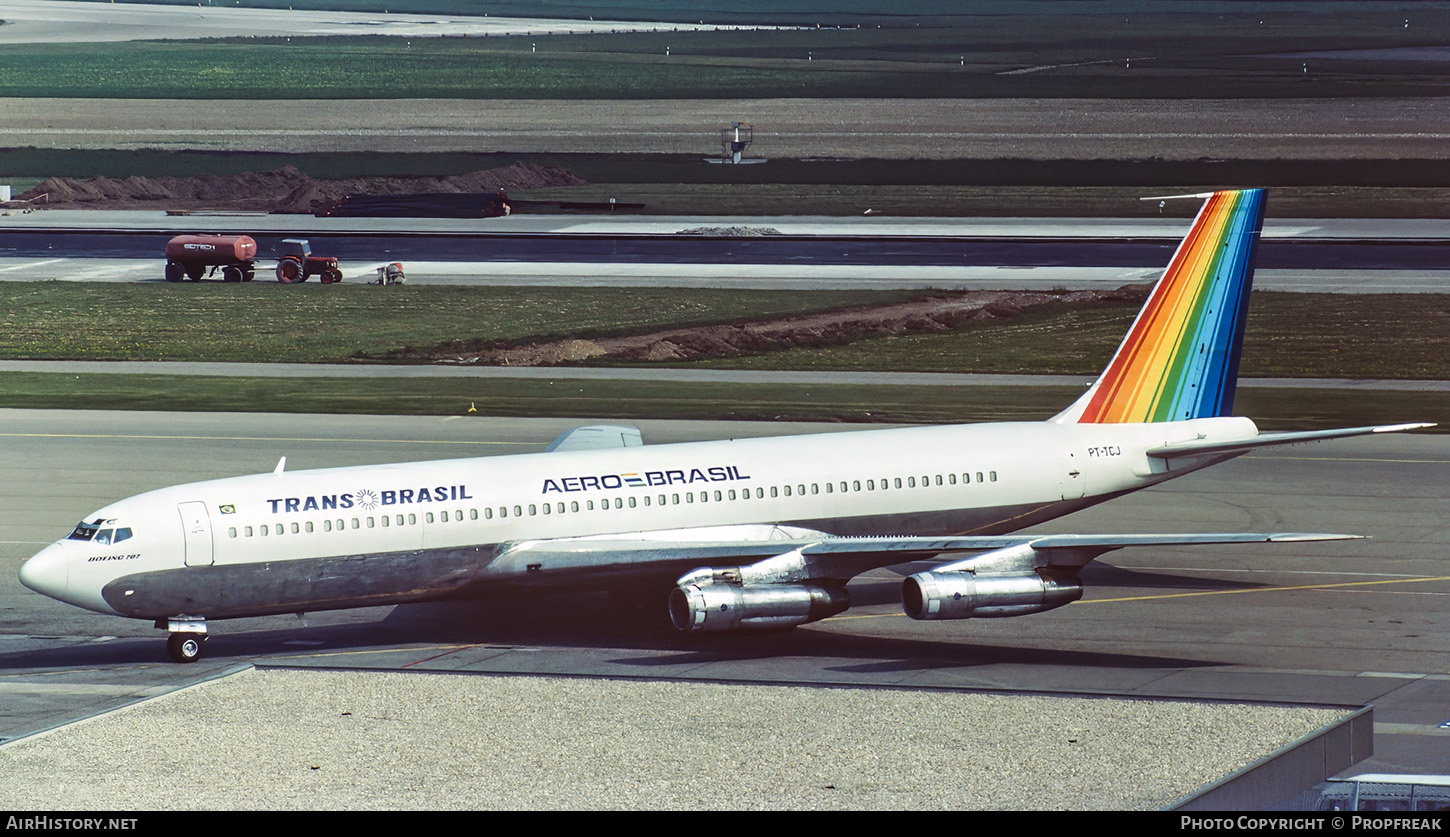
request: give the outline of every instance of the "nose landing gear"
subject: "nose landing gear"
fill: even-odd
[[[167,645],[168,654],[176,663],[193,663],[201,658],[208,638],[206,620],[184,617],[165,620],[165,624],[158,620],[157,627],[164,627],[171,632]]]

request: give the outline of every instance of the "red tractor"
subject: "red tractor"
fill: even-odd
[[[284,239],[284,252],[276,267],[276,277],[279,282],[290,284],[304,282],[308,278],[315,275],[319,276],[322,283],[329,284],[340,282],[343,277],[336,257],[312,256],[308,240],[303,239]]]

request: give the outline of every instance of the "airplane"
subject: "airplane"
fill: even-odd
[[[1205,203],[1105,370],[1075,403],[1047,421],[932,426],[647,446],[632,426],[597,425],[568,430],[541,453],[302,471],[275,471],[164,488],[121,500],[88,515],[72,532],[23,563],[19,578],[29,589],[91,611],[152,621],[169,632],[168,654],[179,663],[201,658],[212,620],[471,597],[488,590],[654,590],[677,628],[684,631],[788,630],[848,609],[847,581],[872,568],[930,559],[942,563],[903,579],[902,608],[919,621],[1003,617],[1046,612],[1082,597],[1081,568],[1104,553],[1123,547],[1326,541],[1357,536],[1303,533],[1038,535],[1013,532],[1268,446],[1430,427],[1406,424],[1300,432],[1264,432],[1232,410],[1265,193],[1250,189],[1192,195]]]

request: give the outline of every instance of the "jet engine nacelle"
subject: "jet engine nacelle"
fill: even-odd
[[[726,583],[683,584],[670,593],[669,608],[672,622],[681,631],[716,631],[788,629],[840,613],[849,607],[849,597],[845,590],[808,585],[741,585]]]
[[[1080,580],[1074,575],[1059,575],[1042,572],[1018,574],[976,574],[968,572],[922,572],[908,577],[903,581],[902,604],[907,615],[916,620],[934,620],[1017,616],[1047,611],[1078,600],[1083,592]]]

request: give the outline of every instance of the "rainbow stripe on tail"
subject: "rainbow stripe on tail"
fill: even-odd
[[[1105,371],[1081,399],[1053,420],[1062,423],[1151,423],[1230,415],[1233,404],[1257,244],[1261,232],[1265,202],[1263,189],[1213,192],[1207,198],[1194,223]]]

